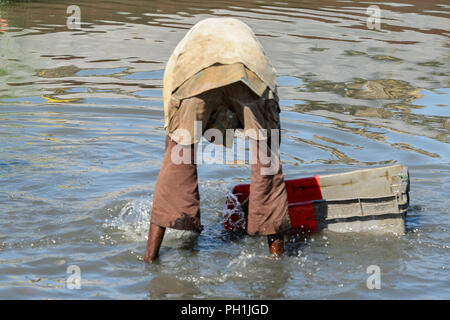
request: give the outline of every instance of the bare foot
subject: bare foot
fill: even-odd
[[[276,234],[274,235],[269,235],[268,238],[269,250],[271,255],[279,257],[284,255],[284,239],[283,234]]]

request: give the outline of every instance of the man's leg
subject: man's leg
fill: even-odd
[[[165,231],[166,228],[158,226],[158,225],[151,223],[150,224],[149,232],[148,236],[146,252],[144,258],[144,262],[148,263],[154,261],[158,256],[160,247],[163,240],[164,235]]]
[[[195,150],[194,145],[181,149],[181,151],[178,155],[182,158],[184,152],[190,152],[191,163],[181,163],[177,164],[172,161],[172,153],[177,144],[167,136],[166,138],[166,149],[163,163],[154,190],[153,204],[149,231],[146,252],[144,258],[144,262],[150,262],[157,258],[158,254],[164,235],[166,227],[183,230],[201,231],[200,217],[198,184],[197,177],[197,168],[194,160]]]
[[[275,100],[263,100],[257,96],[244,84],[240,82],[226,87],[224,93],[225,101],[236,114],[248,135],[249,130],[255,130],[253,134],[249,135],[251,147],[252,162],[251,173],[251,190],[248,205],[248,221],[247,232],[251,235],[264,235],[268,236],[269,249],[271,254],[282,255],[284,250],[283,232],[290,229],[290,221],[288,211],[287,193],[278,154],[275,155],[277,161],[273,161],[269,163],[263,163],[259,153],[261,147],[267,151],[266,157],[271,157],[271,149],[270,140],[257,140],[260,135],[255,133],[261,128],[266,128],[269,137],[272,129],[279,130],[279,106]],[[278,133],[278,146],[281,140]]]
[[[249,234],[254,234],[267,235],[270,254],[277,256],[283,255],[284,251],[284,241],[283,232],[290,229],[290,222],[288,210],[287,193],[282,172],[281,164],[277,154],[276,170],[268,174],[264,174],[264,170],[274,165],[273,162],[269,163],[263,163],[260,155],[261,149],[270,155],[270,140],[259,140],[250,139],[252,156],[257,158],[252,160],[251,183],[249,201],[249,208],[248,225],[247,230]]]

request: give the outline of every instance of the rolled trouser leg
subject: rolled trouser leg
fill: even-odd
[[[201,232],[200,213],[200,203],[198,185],[197,168],[194,159],[195,151],[194,145],[186,146],[179,145],[168,137],[166,139],[166,150],[162,166],[155,186],[152,211],[151,216],[151,223],[155,224],[161,227],[166,227],[181,230],[188,230],[197,232]],[[189,163],[180,163],[179,159],[190,159]],[[191,156],[186,158],[186,155]]]
[[[270,140],[258,140],[250,139],[252,156],[251,175],[248,216],[248,223],[247,232],[252,235],[273,235],[282,233],[290,229],[290,221],[288,211],[287,193],[282,172],[281,164],[279,160],[279,156],[275,154],[270,161],[266,161],[271,154]]]

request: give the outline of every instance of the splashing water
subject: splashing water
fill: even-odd
[[[224,208],[224,212],[223,216],[224,220],[224,226],[225,230],[234,232],[239,231],[245,231],[246,225],[245,215],[237,196],[230,191],[227,194],[227,199],[226,204]]]
[[[144,199],[138,199],[127,201],[120,211],[118,215],[110,220],[107,219],[103,225],[106,228],[114,228],[118,230],[122,233],[122,238],[124,238],[128,241],[146,241],[148,238],[148,233],[150,222],[151,212],[153,200],[153,194],[151,197]],[[191,231],[171,229],[172,228],[166,228],[166,230],[162,246],[166,246],[178,248],[187,247],[191,247],[195,244],[199,234]]]
[[[132,241],[143,241],[147,239],[147,234],[148,230],[153,199],[153,194],[150,198],[144,199],[138,199],[127,201],[120,211],[118,215],[110,220],[106,220],[103,226],[107,228],[109,227],[116,228],[122,232],[125,239]]]

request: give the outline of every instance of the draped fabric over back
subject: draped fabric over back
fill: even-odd
[[[244,23],[234,18],[208,18],[194,25],[177,45],[166,66],[163,83],[164,87],[163,89],[165,120],[164,128],[167,128],[171,94],[183,83],[198,72],[217,63],[224,64],[243,63],[246,67],[252,71],[274,92],[276,91],[276,73],[274,68],[270,64],[265,54],[261,45],[250,28]]]

